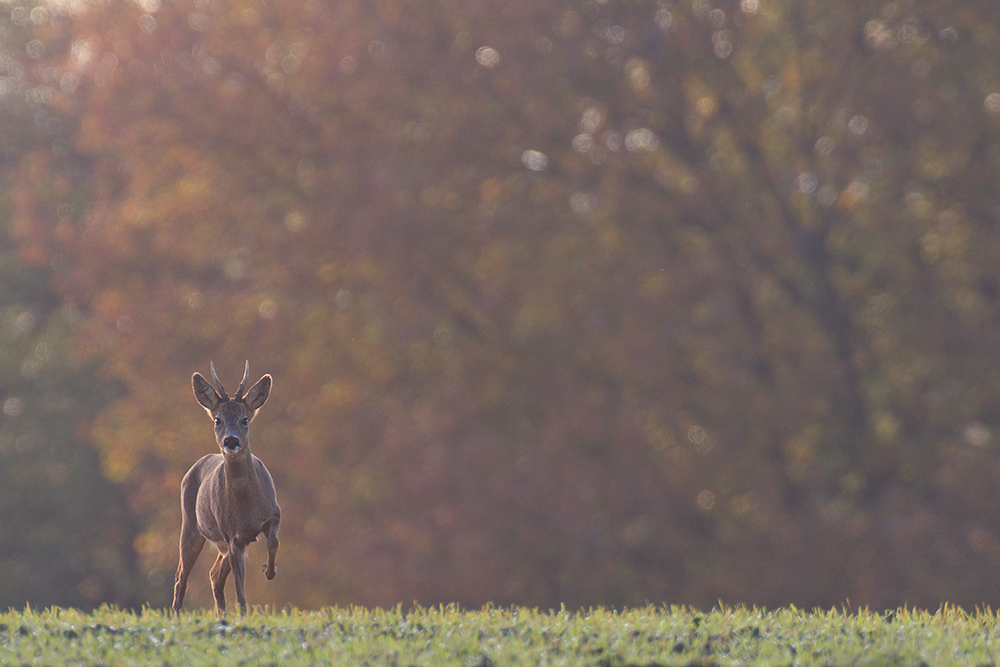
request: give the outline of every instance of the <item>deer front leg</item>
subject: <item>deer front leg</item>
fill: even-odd
[[[215,601],[217,618],[221,619],[225,617],[226,613],[226,604],[224,591],[225,583],[231,569],[230,561],[228,556],[220,550],[216,560],[210,572],[210,579]]]
[[[192,529],[186,522],[182,528],[179,547],[180,554],[178,567],[175,577],[174,597],[172,607],[175,613],[179,613],[181,609],[185,595],[187,582],[193,566],[201,552],[206,540],[196,528]]]
[[[245,545],[232,544],[230,547],[228,561],[231,567],[233,574],[237,601],[240,608],[241,615],[245,615],[247,610],[247,605],[245,593]]]
[[[275,562],[276,554],[279,544],[278,537],[278,522],[271,524],[265,524],[264,529],[266,540],[266,546],[268,554],[268,559],[266,564],[262,568],[265,575],[268,580],[272,580],[275,576],[276,572]]]

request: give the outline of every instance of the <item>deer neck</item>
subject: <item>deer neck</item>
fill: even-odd
[[[226,486],[230,493],[239,494],[250,492],[260,486],[258,481],[249,445],[245,444],[237,454],[233,455],[224,454],[224,463]]]

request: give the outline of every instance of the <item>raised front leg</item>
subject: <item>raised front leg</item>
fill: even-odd
[[[224,591],[225,583],[231,569],[229,558],[225,554],[220,551],[214,564],[210,572],[210,580],[215,601],[217,618],[221,619],[225,617],[226,613],[226,604]]]
[[[270,580],[274,578],[276,573],[275,561],[277,550],[279,545],[278,536],[278,529],[279,525],[277,521],[273,523],[265,524],[263,532],[265,534],[268,557],[267,563],[263,566],[263,571],[267,579]]]
[[[172,607],[175,613],[179,613],[182,607],[185,595],[187,582],[192,569],[205,544],[205,538],[200,534],[195,526],[185,522],[182,528],[180,540],[180,554],[178,568],[175,575],[175,583]]]

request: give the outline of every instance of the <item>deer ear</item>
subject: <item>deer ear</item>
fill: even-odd
[[[208,383],[202,375],[195,373],[192,377],[192,384],[196,400],[209,412],[213,412],[221,402],[221,398],[214,388]]]
[[[255,385],[248,390],[244,400],[250,409],[255,411],[261,407],[267,399],[271,388],[272,380],[271,376],[268,374],[262,377]]]

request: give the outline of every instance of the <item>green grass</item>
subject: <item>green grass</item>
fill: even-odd
[[[540,611],[521,608],[463,611],[453,606],[409,611],[354,608],[331,608],[313,612],[254,613],[219,624],[210,611],[185,612],[178,618],[157,609],[135,614],[107,608],[91,613],[62,609],[0,613],[0,664],[79,665],[394,665],[459,665],[465,667],[532,665],[590,665],[597,667],[636,665],[849,665],[872,667],[895,665],[992,665],[1000,654],[1000,618],[991,610],[969,613],[948,607],[933,613],[903,609],[886,615],[786,608],[770,611],[737,607],[703,612],[681,607],[650,607],[619,612],[601,609],[578,613]]]

